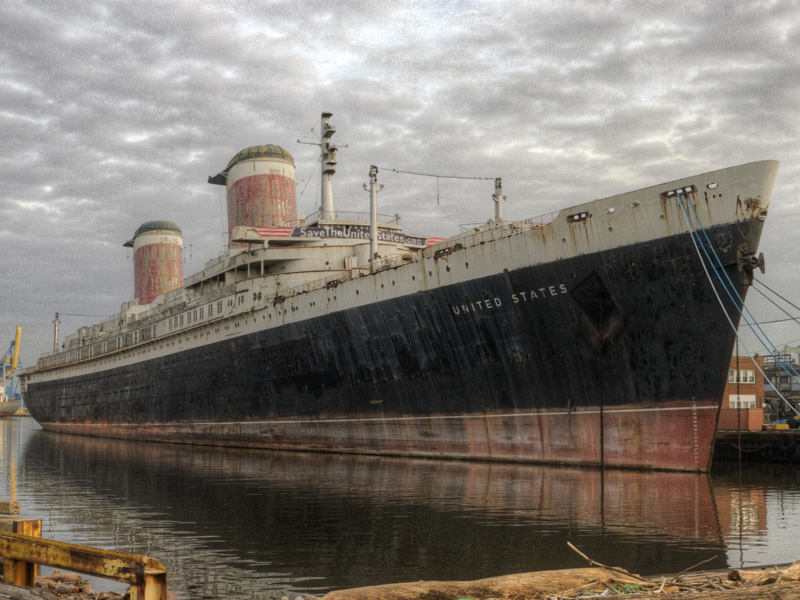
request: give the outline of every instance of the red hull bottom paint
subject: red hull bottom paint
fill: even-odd
[[[571,411],[509,412],[503,414],[411,416],[352,417],[317,419],[291,418],[245,422],[226,422],[138,424],[43,423],[44,429],[66,433],[161,442],[308,451],[486,460],[690,471],[707,471],[710,466],[719,407],[715,403],[687,401],[632,407],[606,407]]]

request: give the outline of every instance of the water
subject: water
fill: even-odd
[[[170,589],[179,591],[179,598],[260,598],[281,592],[322,594],[333,589],[415,580],[465,580],[525,571],[587,566],[567,545],[569,541],[593,559],[646,575],[676,572],[715,556],[704,568],[744,567],[792,562],[800,557],[800,474],[793,467],[732,470],[705,475],[626,472],[516,465],[273,452],[136,443],[54,434],[42,431],[32,419],[0,420],[0,499],[18,499],[24,517],[43,519],[43,537],[154,557],[167,565]],[[110,582],[95,582],[95,589],[121,590]]]

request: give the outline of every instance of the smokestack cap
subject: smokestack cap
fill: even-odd
[[[137,229],[134,235],[134,239],[140,235],[155,231],[170,231],[182,235],[182,231],[175,223],[164,220],[156,220],[154,221],[150,221],[143,224]]]
[[[281,162],[285,162],[295,167],[295,165],[292,155],[287,151],[279,146],[269,144],[246,148],[237,153],[229,162],[226,168],[221,172],[215,176],[207,178],[210,184],[225,185],[227,179],[227,175],[231,168],[238,163],[256,159],[265,158]]]

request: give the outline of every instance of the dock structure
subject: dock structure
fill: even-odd
[[[41,565],[130,584],[130,600],[167,600],[166,568],[156,559],[45,539],[41,538],[41,520],[26,519],[10,516],[0,518],[0,575],[3,589],[13,585],[19,588],[33,588]],[[0,512],[13,515],[19,514],[19,503],[12,501],[0,501]]]
[[[746,431],[729,430],[717,430],[715,441],[714,461],[766,462],[783,463],[795,463],[800,464],[800,430]]]

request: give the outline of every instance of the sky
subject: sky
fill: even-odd
[[[145,221],[164,219],[177,223],[184,233],[186,277],[225,249],[224,187],[207,184],[241,148],[275,143],[292,153],[297,167],[299,213],[309,215],[319,208],[318,148],[297,141],[316,142],[321,111],[331,111],[340,163],[333,183],[338,210],[369,211],[369,196],[363,190],[371,164],[379,166],[379,213],[402,215],[406,232],[448,237],[493,217],[493,178],[502,177],[506,219],[526,219],[580,203],[682,177],[756,160],[777,159],[781,164],[762,241],[767,272],[759,279],[800,305],[796,252],[800,212],[800,1],[643,1],[375,1],[227,0],[107,1],[5,0],[0,3],[0,353],[22,325],[21,357],[27,367],[53,346],[53,315],[61,313],[61,337],[112,314],[133,297],[132,253],[122,246]],[[800,326],[790,321],[763,326],[777,345],[800,341]],[[751,309],[758,320],[786,318],[756,297]],[[451,179],[397,174],[391,169],[485,179]],[[760,344],[750,339],[749,350],[758,352]]]

